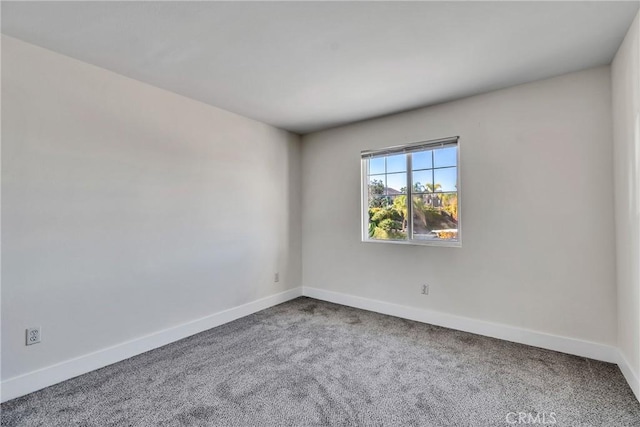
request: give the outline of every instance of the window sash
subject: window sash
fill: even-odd
[[[461,246],[460,186],[460,151],[458,142],[459,136],[421,142],[375,150],[366,150],[361,152],[363,170],[362,177],[362,240],[369,242],[381,242],[440,246]],[[407,202],[407,237],[403,239],[374,239],[369,236],[369,204],[368,195],[369,177],[374,175],[369,175],[369,160],[376,157],[381,157],[406,153],[407,187],[406,192],[398,195],[405,195]],[[457,194],[458,223],[456,239],[438,240],[429,240],[415,239],[413,234],[414,230],[413,217],[413,195],[438,194],[441,193]],[[424,169],[430,170],[450,168],[455,167],[457,174],[457,191],[429,192],[413,192],[413,174],[411,153],[447,147],[456,147],[457,154],[455,166],[435,167]],[[388,175],[388,173],[376,175]]]

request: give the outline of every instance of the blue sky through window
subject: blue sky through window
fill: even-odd
[[[439,167],[456,166],[457,160],[457,147],[448,147],[444,148],[433,150],[434,154],[434,165],[437,169]]]
[[[457,172],[455,167],[451,167],[453,168],[437,169],[434,170],[434,183],[442,185],[438,191],[448,192],[446,191],[457,191],[456,184],[457,186]]]
[[[414,184],[419,183],[424,187],[428,184],[440,185],[435,191],[452,192],[457,191],[457,147],[447,147],[412,153],[412,180]],[[374,157],[369,160],[369,174],[378,176],[371,176],[370,181],[377,179],[386,182],[386,187],[399,191],[406,186],[406,173],[397,173],[406,171],[406,153],[381,157]]]
[[[417,152],[412,154],[412,167],[415,171],[415,169],[427,169],[432,168],[432,150],[427,151]]]
[[[384,174],[385,172],[385,158],[383,157],[375,157],[370,159],[369,164],[369,173],[370,175],[377,174]]]
[[[406,172],[406,164],[407,160],[406,158],[406,154],[401,154],[399,155],[387,156],[387,168],[386,173],[400,172]]]
[[[387,175],[387,187],[395,190],[400,191],[401,189],[406,187],[407,179],[407,173],[394,173]]]

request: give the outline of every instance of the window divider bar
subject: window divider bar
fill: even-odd
[[[413,190],[412,163],[412,153],[407,153],[407,191],[406,190],[407,198],[407,240],[413,240],[413,211],[412,194]]]
[[[361,217],[363,225],[361,232],[362,238],[363,241],[369,239],[369,232],[368,234],[369,222],[368,208],[369,204],[369,175],[370,169],[369,162],[362,158],[361,163],[361,172],[362,178],[361,193]]]

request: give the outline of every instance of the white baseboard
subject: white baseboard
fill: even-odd
[[[618,364],[623,374],[636,396],[640,401],[640,382],[637,374],[625,358],[616,348],[606,345],[489,322],[428,310],[416,308],[315,288],[296,288],[213,314],[202,318],[139,338],[2,381],[0,385],[0,401],[4,402],[154,349],[298,297],[302,295],[317,299],[366,310],[500,339]]]
[[[618,350],[612,346],[560,336],[484,321],[423,309],[411,307],[315,288],[303,287],[303,295],[313,298],[406,319],[412,320],[495,338],[589,358],[612,363],[618,363]]]
[[[638,374],[622,353],[621,351],[618,351],[618,365],[633,392],[638,400],[640,402],[640,378]]]
[[[302,295],[302,288],[299,287],[263,298],[186,323],[110,347],[31,372],[2,381],[0,385],[0,400],[4,402],[106,366],[154,349],[240,318],[298,297]]]

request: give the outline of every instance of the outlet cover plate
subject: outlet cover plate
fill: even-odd
[[[41,342],[41,328],[39,327],[32,327],[34,328],[30,328],[26,329],[26,346],[36,344]]]

